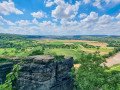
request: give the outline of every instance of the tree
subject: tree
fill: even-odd
[[[75,80],[76,78],[75,82],[76,80],[76,89],[79,90],[98,90],[98,88],[102,87],[103,84],[105,79],[104,78],[104,71],[105,69],[102,65],[101,67],[101,62],[102,64],[105,60],[105,59],[101,57],[98,53],[94,54],[84,54],[81,56],[80,63],[81,65],[79,69],[77,70]]]
[[[37,48],[32,51],[29,55],[29,56],[38,55],[43,55],[44,53],[44,48],[42,47],[38,48]]]
[[[107,67],[102,64],[105,60],[99,53],[91,54],[84,54],[84,52],[80,60],[81,67],[80,65],[80,67],[75,73],[75,80],[76,90],[120,90],[120,72],[116,71],[107,72],[106,69],[107,71]]]

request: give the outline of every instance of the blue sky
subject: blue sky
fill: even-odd
[[[37,35],[97,35],[120,35],[120,0],[0,0],[0,33],[7,33],[18,34]]]

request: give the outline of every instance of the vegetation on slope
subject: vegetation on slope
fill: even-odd
[[[21,65],[18,64],[14,65],[14,66],[12,70],[12,72],[11,72],[6,76],[6,80],[5,83],[0,85],[0,90],[13,90],[13,85],[14,87],[13,83],[14,85],[15,78],[16,80],[19,74],[20,66]]]
[[[95,54],[83,54],[80,62],[81,65],[80,65],[79,69],[75,70],[74,74],[75,80],[76,81],[75,84],[76,87],[74,88],[77,90],[120,90],[120,73],[119,71],[115,71],[113,70],[110,72],[106,72],[107,67],[100,65],[106,60],[97,53]]]

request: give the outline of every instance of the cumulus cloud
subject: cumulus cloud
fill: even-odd
[[[93,2],[93,6],[97,7],[98,9],[102,9],[106,6],[110,6],[109,7],[113,6],[117,4],[120,4],[120,0],[96,0],[94,1]],[[104,4],[103,5],[103,3],[104,3]]]
[[[87,14],[83,13],[82,12],[79,16],[79,18],[81,18],[82,19],[87,17]]]
[[[57,19],[69,19],[67,18],[71,19],[75,17],[78,13],[79,5],[80,7],[80,2],[76,1],[75,5],[72,5],[68,3],[66,3],[62,0],[57,0],[54,2],[58,5],[57,6],[54,11],[53,9],[52,12],[52,16]]]
[[[7,25],[5,24],[10,25],[14,25],[14,23],[10,21],[5,19],[1,16],[0,17],[0,24],[3,25]]]
[[[110,1],[118,4],[119,2],[120,4],[120,0],[110,0]]]
[[[97,20],[98,18],[98,13],[94,12],[92,12],[84,19],[80,21],[87,22],[93,22]]]
[[[91,35],[97,34],[116,35],[120,35],[120,19],[116,18],[120,15],[119,14],[115,16],[105,15],[103,15],[99,16],[98,13],[94,12],[91,12],[91,13],[87,15],[87,16],[82,19],[78,20],[68,19],[62,19],[57,21],[57,24],[56,22],[48,21],[41,21],[43,22],[38,21],[35,17],[33,20],[22,20],[15,22],[15,25],[9,25],[7,29],[3,28],[5,27],[3,25],[0,26],[3,26],[3,27],[0,27],[0,32],[14,33],[19,34],[28,34],[45,35],[82,35],[86,34]],[[0,21],[2,21],[1,19],[0,17]],[[12,21],[11,23],[13,23]]]
[[[43,21],[41,24],[46,27],[47,26],[53,25],[52,24],[52,22],[50,21]]]
[[[41,11],[37,11],[39,12],[34,12],[30,14],[35,18],[39,18],[38,19],[45,17],[46,17],[46,13],[45,13]]]
[[[107,23],[113,22],[111,21],[115,18],[108,15],[104,15],[100,17],[99,18],[98,23],[101,24],[109,24]]]
[[[19,20],[21,21],[17,21],[16,24],[20,26],[26,26],[31,24],[32,23],[28,20]]]
[[[33,24],[38,24],[39,23],[36,19],[35,17],[32,21]]]
[[[62,21],[62,25],[60,29],[62,28],[62,29],[66,35],[67,33],[72,34],[76,34],[74,35],[78,34],[77,35],[81,34],[85,34],[86,36],[86,34],[90,35],[93,34],[91,35],[100,34],[103,35],[101,34],[112,35],[120,35],[119,29],[120,27],[120,21],[116,21],[115,18],[115,17],[108,15],[106,15],[98,16],[98,13],[94,12],[91,12],[87,17],[79,21]]]
[[[120,21],[120,12],[116,17],[116,19],[119,19]]]
[[[54,2],[50,0],[47,0],[45,3],[46,7],[50,7],[55,4],[54,3]]]
[[[10,0],[8,2],[6,1],[1,2],[0,5],[0,14],[7,15],[12,14],[10,13],[19,14],[23,14],[23,12],[15,7],[14,2],[13,2]]]
[[[101,9],[102,8],[101,4],[101,0],[95,0],[94,4],[93,2],[93,6],[94,6]]]

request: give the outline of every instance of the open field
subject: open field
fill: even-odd
[[[79,42],[84,43],[86,43],[90,45],[103,47],[107,47],[108,44],[103,42],[94,41],[82,40],[62,40],[50,39],[52,40],[48,39],[42,39],[44,40],[40,40],[41,41],[47,43],[61,43],[68,44],[81,43]],[[38,40],[38,41],[39,41],[39,40]]]
[[[98,39],[100,38],[92,38],[92,40],[79,40],[69,39],[71,40],[64,39],[66,40],[58,39],[37,39],[31,40],[26,39],[23,37],[16,36],[12,37],[14,39],[10,39],[8,35],[7,37],[6,36],[4,41],[4,39],[1,39],[2,44],[0,50],[0,56],[3,57],[25,57],[30,55],[34,50],[38,50],[42,47],[44,47],[44,54],[57,55],[63,55],[71,57],[73,57],[75,61],[74,61],[76,64],[76,68],[77,67],[80,65],[76,63],[80,62],[79,61],[81,56],[81,53],[85,52],[86,53],[94,53],[99,52],[101,56],[107,55],[112,52],[114,51],[114,47],[110,44],[116,40],[119,41],[118,39],[114,39],[113,37],[112,41],[109,41],[110,39],[107,40],[110,42],[102,42]],[[111,57],[107,59],[108,65],[109,67],[109,65],[111,66],[115,64],[113,63],[118,63],[118,60],[120,55],[118,53],[115,57]],[[7,41],[6,39],[8,37]],[[102,39],[104,39],[103,37]]]
[[[78,59],[81,54],[80,51],[78,51],[74,49],[46,49],[45,52],[45,54],[51,54],[49,53],[53,54],[56,53],[58,55],[64,55],[69,57],[73,57],[74,59]]]
[[[107,43],[100,42],[96,41],[92,41],[82,40],[41,40],[37,42],[48,44],[59,45],[65,44],[66,45],[77,45],[78,46],[78,50],[80,51],[84,51],[88,53],[95,53],[95,52],[99,50],[97,48],[94,48],[97,46],[101,47],[99,49],[101,55],[103,55],[107,54],[113,50],[115,48],[111,47],[107,47]],[[89,46],[93,46],[95,47],[93,48],[94,47],[90,48],[92,47],[88,48],[87,46],[87,48],[82,46],[82,44],[91,45]],[[58,51],[59,53],[59,50]]]
[[[46,47],[45,48],[44,54],[53,54],[53,53],[57,55],[63,55],[72,57],[76,60],[80,60],[79,59],[81,56],[81,52],[91,53],[100,52],[101,55],[105,55],[109,53],[110,52],[112,52],[114,48],[112,47],[107,47],[107,43],[100,42],[96,41],[80,40],[61,40],[51,39],[53,40],[46,39],[41,39],[43,40],[26,41],[20,41],[20,42],[13,40],[9,42],[12,43],[16,45],[15,47],[4,48],[0,48],[0,56],[6,56],[6,55],[10,57],[25,57],[29,55],[33,50],[38,48],[42,46],[42,47]],[[19,49],[18,47],[19,45]]]

